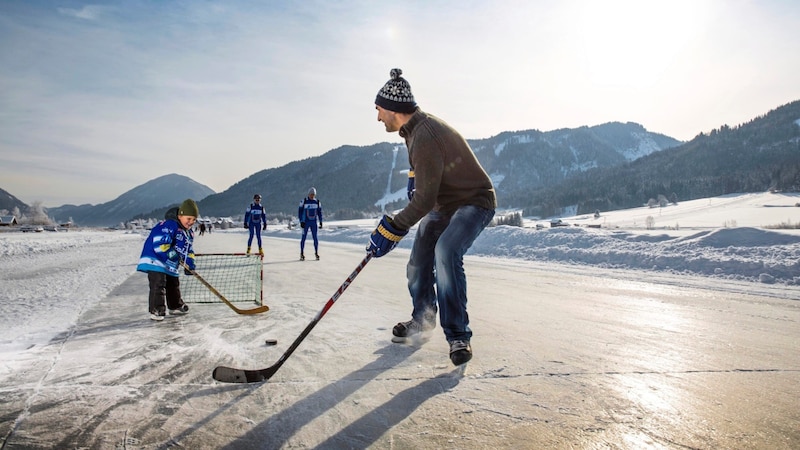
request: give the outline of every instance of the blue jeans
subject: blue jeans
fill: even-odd
[[[423,218],[419,225],[407,267],[408,288],[413,302],[412,319],[421,323],[434,321],[438,305],[439,320],[447,340],[470,340],[472,335],[467,310],[467,293],[466,278],[463,266],[463,257],[478,236],[493,218],[496,211],[470,205],[461,207],[450,216],[433,210]]]

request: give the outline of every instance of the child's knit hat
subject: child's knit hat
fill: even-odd
[[[195,201],[191,199],[187,199],[183,201],[178,210],[178,215],[191,216],[195,217],[195,218],[199,217],[199,209]]]

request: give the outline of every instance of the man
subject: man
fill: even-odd
[[[249,229],[249,236],[246,253],[251,254],[251,246],[254,236],[256,234],[259,251],[259,255],[264,256],[262,245],[261,230],[266,230],[266,217],[264,209],[260,202],[262,198],[260,194],[254,194],[253,201],[246,210],[244,218],[244,227]]]
[[[316,197],[317,192],[315,188],[311,187],[305,199],[301,201],[298,210],[298,218],[301,228],[303,229],[300,244],[301,251],[300,256],[301,261],[305,261],[304,248],[308,231],[311,230],[316,260],[320,259],[318,251],[318,231],[317,222],[319,222],[319,228],[323,228],[323,220],[321,202]]]
[[[403,78],[401,69],[391,69],[391,78],[378,92],[375,101],[379,121],[384,123],[387,132],[397,132],[405,139],[410,163],[408,190],[409,204],[392,218],[385,215],[371,236],[367,251],[379,258],[392,250],[413,225],[419,223],[407,268],[408,287],[413,305],[411,321],[398,323],[393,329],[394,341],[403,340],[434,328],[438,309],[440,323],[450,347],[450,360],[458,366],[472,359],[471,336],[467,311],[466,280],[462,258],[477,237],[493,218],[496,206],[495,192],[491,181],[464,138],[444,121],[421,110],[415,102],[409,83]]]

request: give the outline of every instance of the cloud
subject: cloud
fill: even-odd
[[[94,21],[100,18],[103,13],[109,10],[109,7],[101,5],[84,5],[81,9],[63,8],[60,7],[56,9],[60,14],[81,19]]]

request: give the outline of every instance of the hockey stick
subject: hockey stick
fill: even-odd
[[[228,383],[247,383],[262,382],[267,380],[272,377],[306,337],[352,282],[374,255],[368,252],[362,261],[327,302],[275,364],[267,368],[250,370],[244,369],[238,369],[222,366],[216,367],[213,371],[212,376],[215,380]]]
[[[237,307],[228,300],[215,288],[187,265],[182,259],[181,264],[184,269],[188,271],[207,288],[221,300],[238,314],[250,315],[265,312],[269,310],[269,306],[264,305],[251,309],[241,309]]]

